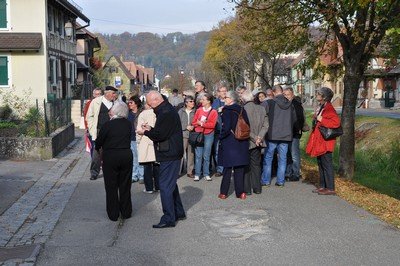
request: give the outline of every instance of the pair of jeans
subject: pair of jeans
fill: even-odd
[[[138,159],[138,155],[137,142],[135,141],[131,141],[130,147],[133,155],[133,162],[132,175],[132,179],[133,181],[144,180],[144,170],[143,166],[139,164]]]
[[[200,146],[195,147],[195,176],[200,176],[202,172],[204,176],[209,176],[210,174],[210,170],[209,168],[210,164],[211,152],[214,139],[214,134],[212,131],[212,133],[205,135],[204,136],[204,146],[202,147],[198,147]]]
[[[293,138],[292,142],[289,145],[289,150],[288,154],[292,155],[291,156],[291,160],[288,160],[286,169],[286,173],[285,176],[289,177],[300,178],[300,169],[301,165],[300,152],[300,139],[298,138]]]
[[[220,141],[219,138],[219,134],[215,134],[214,139],[213,148],[214,146],[214,153],[215,167],[215,171],[219,173],[222,173],[223,171],[223,166],[218,165],[218,159],[219,145]]]
[[[334,176],[333,159],[331,151],[326,153],[320,156],[317,156],[317,160],[319,169],[320,181],[320,187],[322,188],[326,188],[330,190],[335,190]]]
[[[276,148],[278,152],[278,162],[277,179],[276,184],[285,184],[285,176],[287,155],[289,142],[281,141],[268,141],[268,145],[266,150],[263,163],[262,184],[271,184],[272,166],[273,156]]]

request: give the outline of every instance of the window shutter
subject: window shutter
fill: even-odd
[[[0,85],[6,86],[9,85],[8,82],[8,58],[6,56],[2,56],[1,58],[0,56]]]
[[[7,0],[0,0],[0,28],[7,28]]]

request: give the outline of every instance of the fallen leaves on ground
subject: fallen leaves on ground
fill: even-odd
[[[344,179],[336,177],[335,179],[335,183],[337,195],[349,202],[364,209],[377,216],[388,223],[391,224],[400,229],[400,200],[391,197],[377,192],[354,182]],[[319,178],[318,167],[304,160],[302,163],[303,174],[303,178],[308,182],[315,184],[319,184]]]

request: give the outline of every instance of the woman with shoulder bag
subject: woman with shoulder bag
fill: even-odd
[[[335,195],[334,176],[334,171],[333,167],[332,154],[334,150],[336,139],[325,140],[320,132],[319,127],[323,126],[329,128],[338,128],[340,125],[340,120],[334,108],[330,102],[334,94],[332,90],[326,87],[322,87],[316,91],[316,99],[319,103],[315,111],[313,118],[313,128],[306,147],[306,153],[313,157],[317,157],[320,179],[320,187],[312,191],[321,195]]]
[[[228,91],[225,100],[225,106],[222,113],[222,127],[220,135],[220,154],[218,158],[219,164],[224,167],[219,196],[220,199],[227,199],[232,173],[233,172],[236,197],[242,199],[246,199],[246,193],[244,193],[244,182],[245,168],[249,163],[249,139],[241,140],[236,139],[234,134],[238,120],[239,115],[241,111],[245,122],[249,125],[249,120],[245,108],[242,107],[237,103],[239,99],[237,93],[233,91]]]
[[[192,123],[195,132],[204,134],[204,140],[203,146],[195,146],[195,174],[194,181],[200,181],[200,175],[202,174],[207,181],[211,181],[209,165],[210,165],[210,161],[212,145],[214,140],[214,131],[218,116],[217,110],[212,109],[211,105],[213,100],[212,95],[208,93],[204,93],[200,99],[202,106],[198,108],[194,116]]]

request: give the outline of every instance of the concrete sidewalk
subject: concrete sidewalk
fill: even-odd
[[[46,161],[22,161],[4,160],[0,162],[0,190],[1,194],[0,213],[0,265],[17,265],[21,263],[34,263],[40,248],[46,241],[51,234],[73,192],[89,163],[90,156],[84,152],[83,131],[76,131],[76,138],[69,146],[54,159]]]

